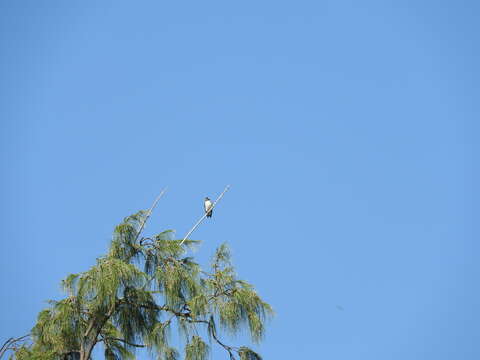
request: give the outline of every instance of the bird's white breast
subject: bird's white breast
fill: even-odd
[[[208,210],[212,205],[211,201],[208,200],[204,202],[205,210]]]

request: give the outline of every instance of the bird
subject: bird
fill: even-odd
[[[212,204],[211,200],[207,197],[205,197],[204,204],[204,209],[207,217],[211,218],[212,216],[213,209],[210,208],[212,208]]]

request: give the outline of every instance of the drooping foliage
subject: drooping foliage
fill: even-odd
[[[272,308],[258,296],[252,285],[237,278],[230,260],[230,254],[227,245],[223,244],[215,251],[210,268],[206,272],[190,257],[186,256],[187,250],[197,245],[198,241],[174,239],[174,231],[168,230],[150,237],[140,236],[148,216],[146,211],[141,211],[127,218],[115,228],[109,251],[86,272],[70,275],[61,282],[66,295],[64,299],[50,302],[50,307],[40,312],[37,321],[31,333],[32,343],[17,349],[12,358],[18,360],[90,360],[94,346],[103,345],[105,359],[110,360],[134,359],[136,348],[147,348],[161,360],[179,360],[182,353],[185,360],[206,360],[210,351],[209,343],[215,343],[225,349],[230,359],[251,360],[261,360],[261,356],[245,346],[237,347],[227,345],[219,338],[221,330],[233,335],[243,330],[247,331],[254,342],[259,342],[264,334],[265,322],[272,314]],[[181,337],[179,342],[186,344],[181,352],[171,345],[171,328],[178,328]],[[201,333],[208,339],[202,339]]]

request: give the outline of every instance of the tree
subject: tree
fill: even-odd
[[[185,360],[205,360],[209,354],[209,343],[214,342],[226,350],[230,359],[251,360],[262,359],[259,355],[246,346],[238,347],[227,345],[220,337],[220,329],[232,335],[246,329],[255,343],[263,338],[265,321],[273,314],[270,305],[263,301],[250,284],[237,278],[230,260],[230,253],[226,244],[220,245],[213,256],[210,267],[206,272],[190,257],[186,256],[187,251],[199,242],[188,239],[173,239],[174,231],[167,230],[150,237],[143,237],[142,232],[155,203],[149,211],[141,211],[124,219],[115,229],[108,253],[98,259],[95,265],[85,272],[68,276],[61,282],[67,297],[58,301],[50,301],[50,306],[39,313],[37,322],[31,332],[32,343],[16,349],[12,358],[18,360],[90,360],[94,347],[103,344],[105,360],[134,359],[135,348],[147,348],[162,360],[176,360],[180,358],[179,350],[172,346],[170,336],[172,328],[178,328],[184,346]]]

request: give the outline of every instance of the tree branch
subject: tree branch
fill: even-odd
[[[86,348],[82,350],[86,353],[86,359],[90,359],[90,355],[98,340],[97,340],[100,333],[105,324],[110,318],[112,316],[116,306],[116,302],[113,302],[108,312],[98,318],[95,314],[90,320],[90,324],[84,336]],[[95,331],[94,335],[89,339],[90,334],[94,329]]]
[[[211,330],[210,332],[214,340],[228,352],[231,360],[235,360],[234,352],[239,353],[239,349],[225,344],[218,338],[215,329],[211,327],[210,321],[200,319],[196,319],[192,318],[190,312],[182,312],[176,311],[165,305],[160,306],[153,304],[135,304],[137,306],[149,309],[154,309],[160,311],[166,311],[172,313],[172,318],[169,319],[169,323],[173,317],[177,317],[182,318],[189,322],[194,324],[197,323],[202,323],[207,325]],[[127,301],[120,301],[127,304],[133,304]],[[115,339],[121,341],[121,339]]]
[[[216,205],[219,201],[224,195],[228,190],[230,187],[230,185],[227,185],[224,190],[220,195],[215,201],[212,205],[208,212],[205,212],[203,215],[192,228],[185,236],[181,242],[180,243],[181,246],[187,239],[195,230],[206,217],[210,210],[213,210]]]
[[[195,323],[203,323],[207,324],[208,327],[211,328],[211,332],[212,336],[216,342],[226,350],[229,354],[231,360],[235,360],[235,358],[233,354],[233,350],[234,351],[238,353],[238,349],[225,344],[218,339],[215,329],[211,326],[210,322],[205,320],[195,320],[191,319],[187,321],[189,321]]]
[[[103,340],[101,341],[105,342],[105,340],[113,340],[122,342],[130,346],[142,348],[147,346],[143,344],[137,344],[131,343],[124,339],[111,337],[106,337],[102,336],[103,338]]]
[[[144,221],[143,222],[139,230],[135,239],[135,243],[138,239],[138,238],[142,232],[146,223],[151,215],[161,197],[163,196],[166,191],[166,189],[165,187],[157,197],[148,211]]]
[[[0,349],[0,359],[2,358],[5,353],[9,350],[15,350],[16,347],[15,344],[27,340],[25,339],[31,335],[29,334],[28,334],[17,338],[10,337],[6,342],[5,340],[5,342]]]

